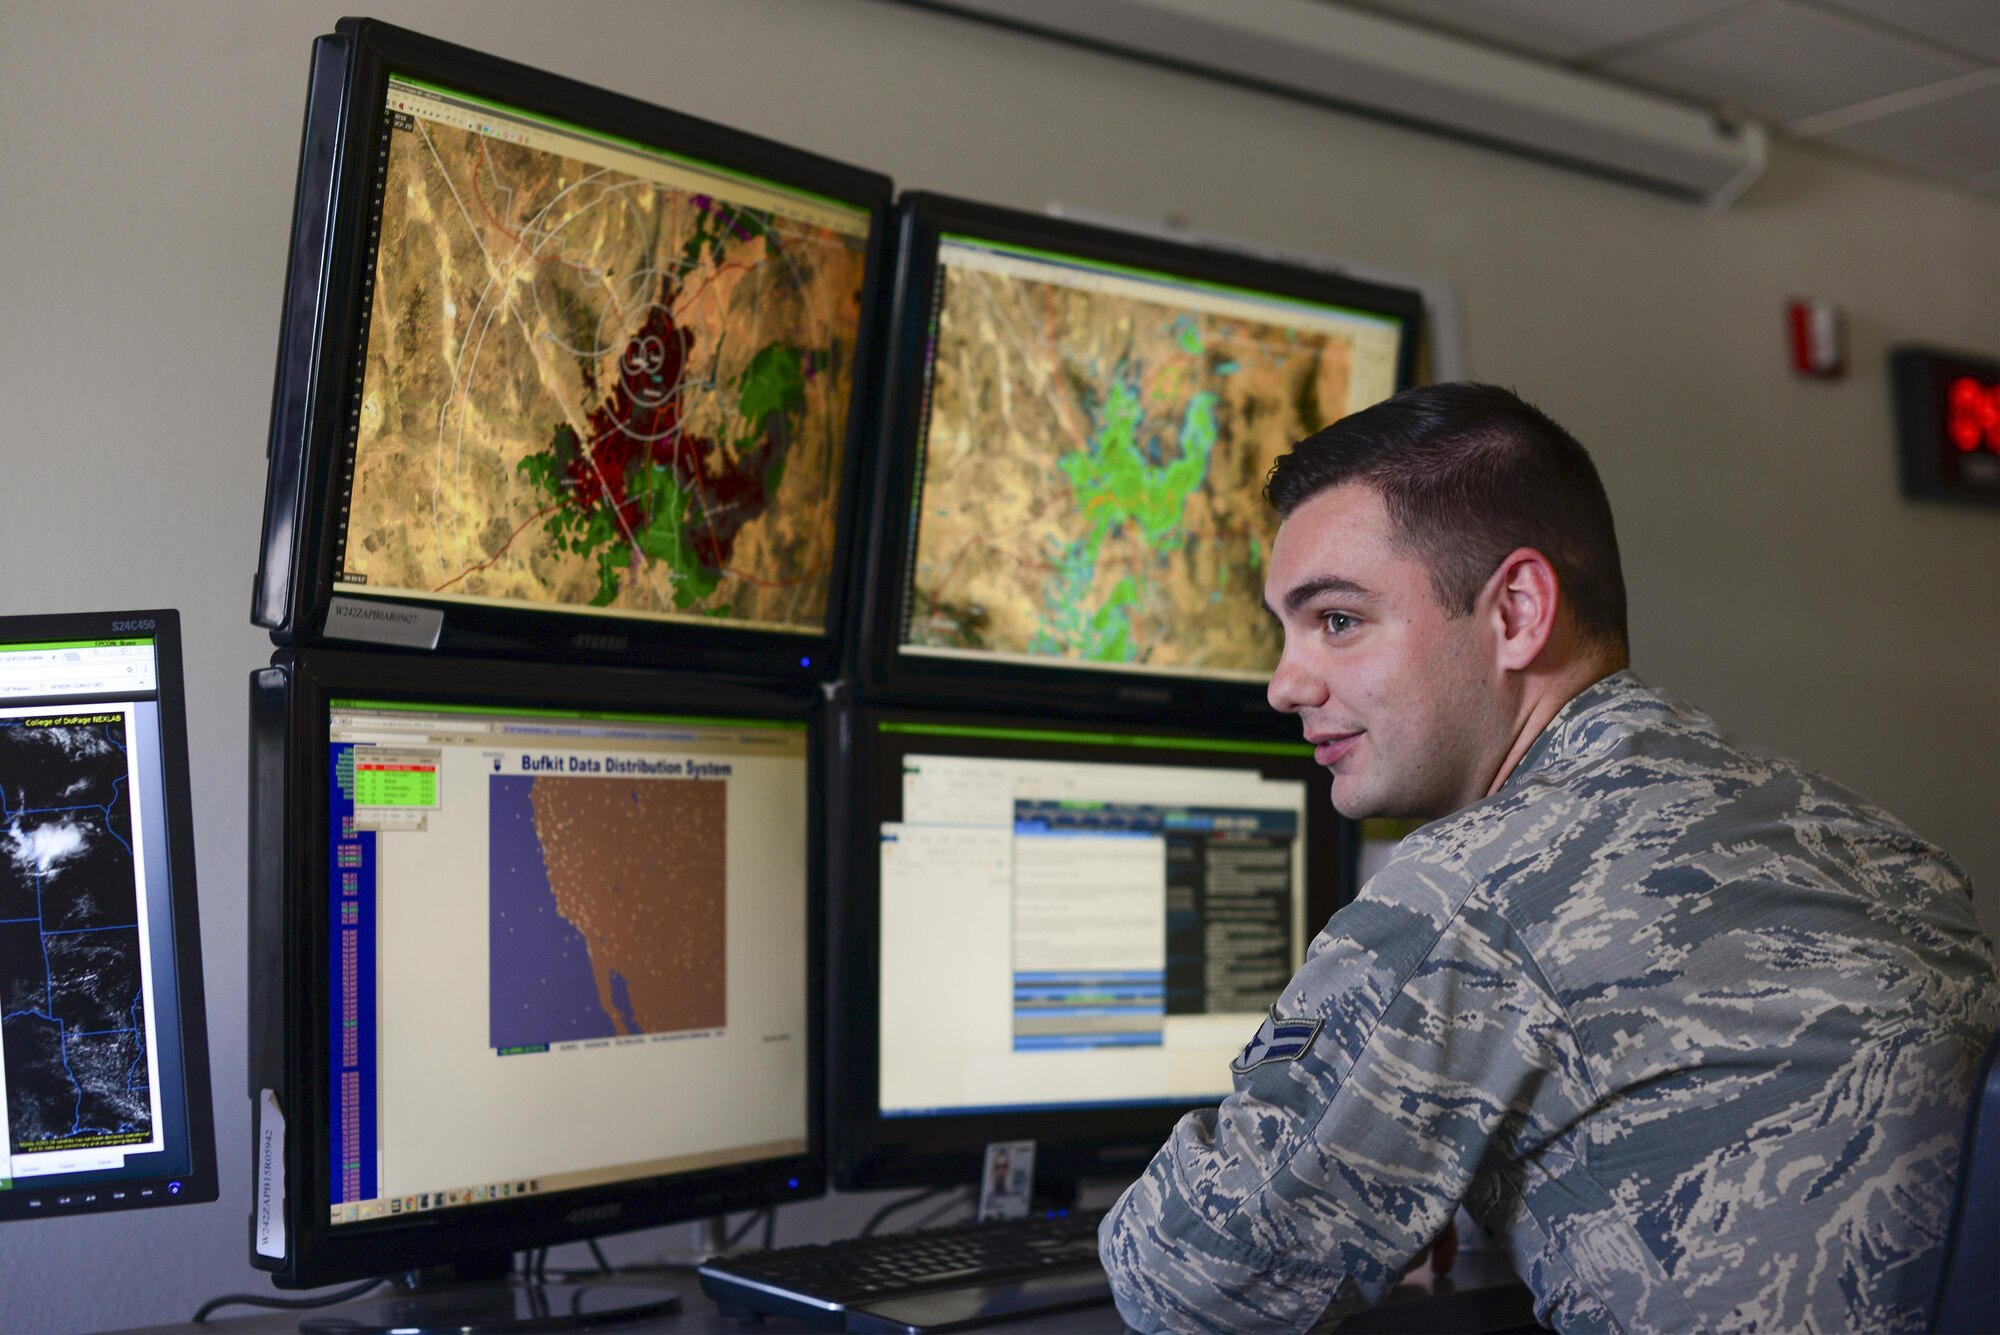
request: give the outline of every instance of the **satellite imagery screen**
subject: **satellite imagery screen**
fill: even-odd
[[[1262,566],[1277,523],[1259,494],[1269,466],[1298,439],[1394,392],[1402,325],[1387,317],[1039,254],[946,235],[939,246],[940,289],[934,318],[904,651],[1247,680],[1263,679],[1278,658],[1279,633],[1261,606]]]
[[[156,1140],[146,1015],[137,867],[134,854],[125,713],[67,710],[0,716],[0,970],[0,1048],[4,1048],[5,1118],[11,1155],[147,1147]]]
[[[354,412],[353,473],[335,589],[644,617],[721,619],[739,626],[818,633],[825,621],[870,218],[867,211],[400,79],[388,91],[389,131],[363,381]]]

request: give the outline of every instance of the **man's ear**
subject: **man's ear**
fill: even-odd
[[[1499,564],[1479,599],[1495,633],[1496,666],[1505,671],[1522,671],[1533,665],[1554,633],[1560,604],[1559,581],[1550,561],[1536,549],[1524,547],[1509,553]]]

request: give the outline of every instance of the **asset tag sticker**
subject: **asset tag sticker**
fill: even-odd
[[[403,604],[335,597],[330,604],[325,629],[327,637],[434,650],[440,636],[444,615],[442,609],[417,607]]]
[[[1231,1067],[1240,1074],[1270,1062],[1295,1060],[1310,1048],[1325,1021],[1319,1018],[1283,1019],[1273,1009]]]
[[[286,1123],[274,1090],[266,1088],[260,1091],[257,1122],[258,1148],[258,1176],[255,1209],[255,1247],[260,1256],[282,1260],[286,1253],[286,1233],[283,1209],[285,1188],[284,1167]]]

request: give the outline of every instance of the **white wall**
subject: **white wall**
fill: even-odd
[[[379,16],[888,171],[899,181],[1037,209],[1053,199],[1134,216],[1179,215],[1195,228],[1456,280],[1463,298],[1471,369],[1537,399],[1596,453],[1618,514],[1632,594],[1637,666],[1753,740],[1797,755],[1884,803],[1956,853],[1978,881],[1989,932],[2000,925],[2000,516],[1900,501],[1891,451],[1885,345],[1904,338],[2000,353],[2000,209],[1949,189],[1780,145],[1768,180],[1723,214],[1360,120],[874,0],[685,0],[588,4],[379,0]],[[7,0],[0,13],[0,612],[176,605],[184,618],[223,1201],[209,1207],[0,1227],[0,1327],[76,1329],[184,1318],[203,1296],[267,1284],[246,1263],[248,1110],[244,1082],[244,680],[269,649],[246,620],[263,485],[263,449],[308,43],[342,12],[333,4]],[[1834,387],[1795,381],[1785,368],[1781,302],[1795,293],[1833,298],[1852,313],[1855,373]]]

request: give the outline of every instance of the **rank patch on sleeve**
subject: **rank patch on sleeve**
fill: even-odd
[[[1241,1074],[1266,1063],[1295,1060],[1310,1048],[1324,1022],[1319,1018],[1283,1019],[1273,1009],[1260,1026],[1256,1033],[1232,1064],[1234,1070]]]

